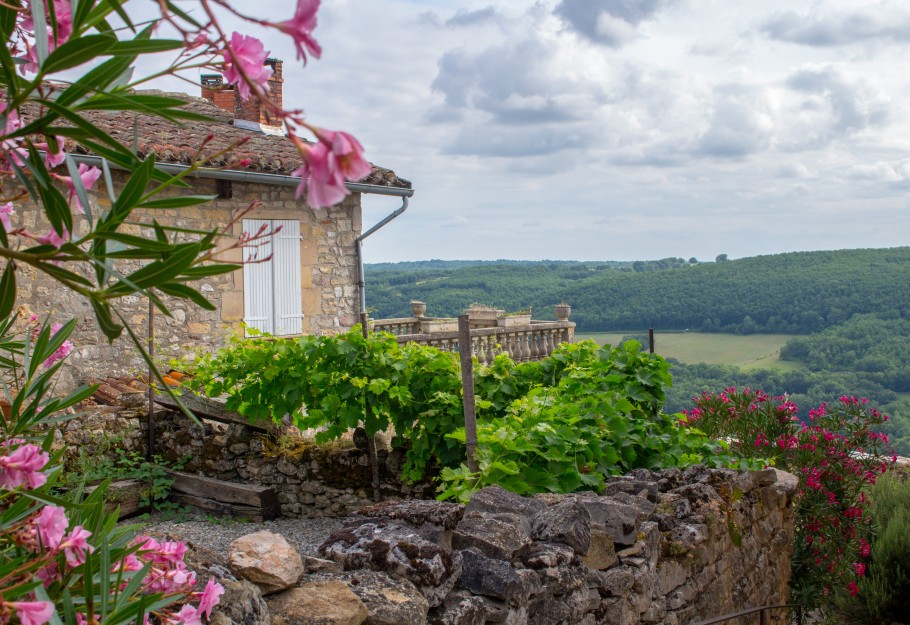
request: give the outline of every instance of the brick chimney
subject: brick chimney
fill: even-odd
[[[201,77],[201,97],[210,100],[220,108],[226,111],[234,112],[235,91],[233,86],[224,86],[221,74],[203,74]]]
[[[220,108],[234,113],[234,125],[240,128],[259,131],[268,134],[284,135],[283,124],[281,118],[273,118],[262,108],[258,99],[253,98],[245,102],[239,97],[239,92],[231,86],[224,86],[221,74],[204,74],[201,78],[201,96],[212,101]],[[279,106],[283,106],[283,61],[274,58],[270,58],[265,61],[273,70],[272,74],[268,81],[270,98]]]

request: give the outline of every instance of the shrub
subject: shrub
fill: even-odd
[[[872,523],[868,537],[871,548],[871,557],[867,564],[865,574],[859,582],[859,596],[870,616],[887,622],[910,614],[910,480],[907,473],[902,473],[897,469],[893,469],[878,479],[868,492],[870,502],[869,511]]]
[[[869,406],[867,400],[844,396],[837,401],[809,411],[809,423],[801,423],[796,416],[798,409],[787,397],[770,397],[761,391],[729,389],[721,393],[706,393],[694,400],[695,408],[685,412],[687,421],[713,437],[730,440],[733,451],[747,458],[768,457],[778,466],[795,474],[800,479],[796,501],[797,521],[794,543],[792,591],[796,601],[811,608],[827,603],[825,597],[831,594],[856,596],[870,550],[862,530],[871,523],[864,489],[889,467],[890,461],[884,454],[888,437],[875,431],[888,418]]]

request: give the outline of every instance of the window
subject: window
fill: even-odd
[[[267,262],[249,262],[243,265],[244,290],[244,321],[247,326],[278,336],[302,334],[302,307],[300,245],[300,226],[298,220],[277,220],[243,219],[243,232],[254,236],[264,225],[267,231],[281,228],[279,232],[256,248],[250,248],[246,256],[254,255],[259,259],[271,257]]]

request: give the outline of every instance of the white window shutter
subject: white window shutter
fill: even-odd
[[[272,241],[268,236],[260,240],[260,244],[255,247],[244,248],[243,278],[244,282],[244,321],[248,327],[274,334],[274,329],[273,272],[274,258],[266,262],[248,262],[251,258],[254,260],[266,258],[273,253]],[[272,227],[272,222],[269,220],[243,219],[243,233],[255,236],[264,225],[268,232]]]
[[[300,226],[298,220],[272,220],[273,228],[282,227],[274,238],[275,252],[273,266],[275,293],[274,301],[275,313],[275,335],[302,334],[302,302],[300,248]]]

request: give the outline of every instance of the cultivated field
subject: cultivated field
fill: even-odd
[[[780,370],[790,370],[800,368],[799,364],[779,359],[780,348],[795,335],[775,334],[732,335],[728,334],[693,332],[655,332],[655,352],[665,357],[673,358],[686,363],[703,363],[733,365],[745,368],[760,368]],[[638,333],[578,333],[575,340],[592,339],[601,344],[616,345],[625,336]]]

